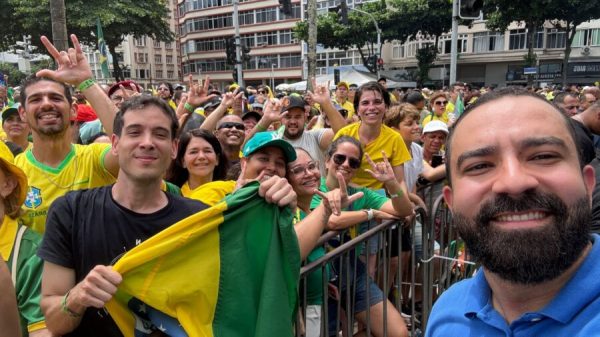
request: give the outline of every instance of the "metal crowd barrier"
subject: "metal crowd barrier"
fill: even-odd
[[[398,312],[405,311],[402,315],[411,337],[419,337],[423,335],[435,299],[452,284],[472,274],[473,268],[468,260],[462,261],[458,255],[462,248],[452,225],[451,215],[442,198],[423,195],[428,209],[416,208],[414,220],[407,224],[396,221],[386,221],[372,226],[367,230],[353,238],[349,238],[348,230],[337,232],[328,232],[321,237],[317,245],[326,248],[326,254],[318,259],[303,266],[301,270],[300,295],[297,321],[295,327],[296,337],[352,336],[361,331],[368,336],[395,336],[388,331],[388,314],[387,306],[383,305],[383,318],[379,321],[375,320],[368,309],[365,313],[366,320],[360,324],[356,318],[354,308],[358,294],[366,298],[366,308],[370,308],[372,304],[370,300],[372,290],[368,287],[361,293],[356,283],[368,280],[369,269],[377,268],[371,279],[379,289],[388,289],[382,293],[384,301],[389,298]],[[319,269],[322,273],[321,288],[323,295],[320,311],[320,326],[317,332],[306,331],[306,319],[308,276]],[[414,234],[417,222],[422,223],[422,257],[417,257],[413,248],[409,251],[408,265],[402,259],[401,229],[404,225]],[[372,260],[360,254],[375,239],[377,243],[376,265]],[[374,327],[382,331],[379,335],[372,332]],[[358,265],[362,263],[366,269],[362,272],[356,270],[362,270]],[[325,271],[329,269],[337,271],[328,275]],[[337,298],[333,297],[333,288],[337,289]],[[417,244],[412,234],[412,248]],[[436,240],[440,249],[434,250]],[[392,248],[392,243],[395,239],[398,244]],[[393,274],[393,282],[388,280]]]

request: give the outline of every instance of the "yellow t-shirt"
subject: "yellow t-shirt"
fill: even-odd
[[[424,126],[426,125],[433,120],[438,120],[443,122],[446,124],[448,124],[449,120],[448,113],[446,112],[443,113],[441,117],[438,117],[435,113],[431,112],[424,118],[422,122],[422,126]]]
[[[449,113],[453,113],[455,109],[455,105],[452,101],[448,101],[448,103],[446,105],[445,111],[444,115],[447,115]]]
[[[410,160],[411,156],[400,134],[396,132],[392,129],[382,124],[380,135],[375,140],[368,144],[362,144],[365,153],[368,153],[372,160],[377,163],[383,161],[382,151],[384,150],[392,167],[398,166]],[[352,182],[357,185],[374,189],[379,189],[383,188],[383,183],[377,180],[369,173],[364,170],[372,168],[369,163],[364,157],[361,166],[354,175]],[[359,139],[358,131],[361,123],[357,122],[346,126],[338,131],[334,138],[336,139],[344,135]]]
[[[235,188],[236,182],[232,180],[228,181],[215,181],[204,184],[198,187],[193,190],[190,189],[188,182],[184,183],[181,188],[181,192],[183,196],[192,199],[198,200],[209,206],[213,206],[222,200],[227,195],[233,192]]]
[[[347,100],[342,104],[341,104],[335,100],[334,101],[344,109],[345,109],[349,112],[348,113],[347,119],[348,119],[353,117],[355,113],[354,105],[348,100]]]
[[[114,183],[117,179],[104,168],[104,158],[110,148],[110,144],[95,143],[97,144],[84,145],[74,144],[70,152],[57,168],[53,168],[36,161],[31,149],[20,154],[15,159],[15,165],[21,168],[28,178],[28,193],[23,207],[25,214],[20,218],[23,223],[39,233],[44,233],[47,213],[50,206],[54,200],[70,191],[98,187]]]

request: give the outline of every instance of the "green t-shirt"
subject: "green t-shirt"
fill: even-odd
[[[324,296],[323,287],[323,268],[318,268],[312,272],[307,276],[306,289],[306,301],[307,305],[322,305]],[[326,254],[325,248],[322,246],[318,246],[313,249],[306,258],[306,265],[320,258]],[[306,214],[298,208],[294,217],[294,224],[300,221],[306,217]],[[325,265],[326,279],[327,281],[329,278],[329,265]]]
[[[352,203],[351,208],[353,210],[374,209],[378,210],[390,199],[368,188],[364,187],[357,187],[347,186],[347,192],[349,196],[354,194],[358,192],[363,192],[364,196],[356,200]],[[313,197],[311,204],[311,209],[315,208],[319,205],[321,201],[321,197],[316,193]],[[326,182],[325,178],[321,178],[321,182],[319,190],[323,192],[329,192],[325,183]]]

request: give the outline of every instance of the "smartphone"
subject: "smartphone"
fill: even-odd
[[[443,156],[438,154],[434,154],[432,157],[432,159],[431,166],[435,168],[436,167],[441,165],[444,163],[443,160]]]

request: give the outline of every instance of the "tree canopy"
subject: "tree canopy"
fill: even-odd
[[[106,43],[111,53],[115,56],[115,47],[121,43],[126,35],[131,35],[135,37],[148,36],[159,41],[173,41],[174,35],[170,28],[168,20],[171,14],[167,6],[167,0],[146,0],[142,1],[124,0],[65,0],[67,25],[68,34],[76,34],[81,42],[90,45],[96,45],[97,41],[96,32],[96,19],[100,18]],[[0,50],[6,50],[25,35],[32,35],[31,41],[33,45],[38,46],[41,51],[45,50],[39,39],[40,35],[52,36],[50,17],[49,0],[0,0],[0,19],[7,24],[0,25]]]
[[[397,40],[404,42],[410,37],[415,36],[419,33],[423,35],[438,36],[451,29],[451,3],[447,0],[382,0],[380,1],[364,3],[358,8],[362,11],[370,13],[377,21],[382,32],[381,37],[381,43]],[[348,15],[348,25],[339,24],[337,13],[328,13],[319,16],[317,22],[317,42],[328,48],[336,48],[344,50],[356,48],[362,57],[363,63],[372,73],[376,72],[376,66],[368,62],[370,55],[379,54],[380,51],[376,50],[377,33],[372,21],[367,15],[350,9]],[[297,22],[294,32],[297,38],[307,41],[308,25],[306,21]]]

